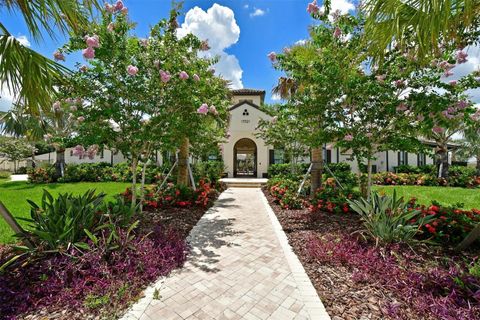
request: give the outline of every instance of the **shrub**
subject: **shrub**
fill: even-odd
[[[280,204],[282,208],[287,209],[301,209],[303,206],[303,200],[297,196],[297,191],[299,184],[299,182],[292,180],[278,177],[269,180],[267,186],[269,190],[270,195],[274,198],[274,202]]]
[[[52,165],[47,167],[43,167],[31,168],[27,170],[29,182],[37,184],[38,183],[49,183],[54,182],[55,169]]]
[[[218,181],[222,176],[225,170],[225,166],[223,161],[199,161],[193,165],[192,171],[197,182],[201,179],[214,183]]]
[[[295,172],[296,173],[292,174],[292,165],[288,163],[283,163],[285,164],[273,164],[269,166],[268,171],[268,176],[271,178],[279,176],[290,177],[290,178],[304,175],[307,171],[310,165],[311,164],[305,163],[299,163],[295,165]]]
[[[346,188],[344,189],[339,188],[335,183],[333,179],[328,179],[325,184],[312,195],[309,201],[309,210],[313,213],[318,211],[322,211],[330,213],[350,213],[350,208],[348,204],[348,199],[353,199],[358,198],[359,194],[351,189]]]
[[[30,213],[30,219],[24,219],[29,223],[26,235],[30,241],[33,241],[39,248],[50,250],[65,250],[71,246],[85,249],[86,245],[87,233],[94,233],[96,228],[101,225],[103,218],[100,211],[102,207],[105,194],[101,193],[95,196],[95,190],[88,190],[85,194],[76,196],[72,194],[60,194],[55,200],[47,190],[44,190],[40,206],[31,200],[27,200],[31,206]]]
[[[452,206],[443,207],[438,202],[432,202],[432,205],[428,206],[420,205],[416,204],[416,199],[410,199],[409,207],[416,210],[420,211],[423,217],[430,217],[428,221],[419,222],[414,220],[410,223],[420,224],[422,232],[422,239],[431,239],[437,242],[444,243],[456,244],[460,243],[477,224],[480,223],[480,210],[473,209],[469,211],[460,209],[463,205],[459,204]]]
[[[449,173],[449,185],[456,187],[474,187],[478,186],[476,174],[476,169],[472,167],[458,166],[450,166],[448,171]]]
[[[424,224],[430,222],[431,218],[428,216],[422,215],[421,211],[413,209],[401,198],[397,198],[395,190],[392,196],[381,196],[377,193],[373,192],[371,194],[370,199],[348,200],[348,202],[353,211],[359,214],[364,225],[366,234],[379,243],[404,242],[406,243],[413,242],[416,235],[421,232],[419,227]]]
[[[28,171],[27,167],[23,166],[18,168],[17,169],[16,174],[27,174],[27,169]]]
[[[328,167],[335,177],[345,189],[352,189],[358,185],[358,179],[356,175],[351,170],[351,166],[347,163],[329,163]],[[324,170],[324,177],[328,179],[333,177],[328,170]]]
[[[10,179],[11,175],[12,174],[8,171],[0,171],[0,179]]]
[[[112,168],[110,164],[102,162],[98,163],[72,164],[67,165],[65,168],[64,177],[60,178],[58,182],[79,182],[86,181],[84,182],[107,181],[111,181],[112,172]]]

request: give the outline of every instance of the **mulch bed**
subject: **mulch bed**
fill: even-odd
[[[312,282],[327,311],[333,320],[348,319],[390,319],[386,305],[401,305],[403,314],[409,314],[411,319],[435,319],[427,315],[420,315],[410,308],[409,304],[402,300],[402,296],[396,292],[383,287],[380,283],[354,281],[355,275],[353,271],[343,266],[334,266],[320,263],[311,257],[307,250],[308,239],[313,236],[340,239],[350,238],[354,235],[360,237],[361,222],[358,216],[353,214],[347,214],[343,215],[320,212],[313,215],[306,209],[294,210],[284,209],[274,202],[274,198],[264,189],[264,193],[284,230],[294,251],[300,260]],[[447,249],[418,246],[413,249],[406,246],[395,249],[413,255],[414,265],[420,270],[428,267],[447,257],[454,260],[456,255]],[[463,255],[471,258],[475,257],[475,252],[470,252]],[[375,246],[372,242],[371,247]]]
[[[209,208],[193,206],[191,207],[172,207],[156,209],[153,211],[145,211],[139,219],[140,223],[136,230],[136,234],[147,234],[158,226],[163,230],[170,230],[179,235],[182,239],[186,239],[191,230],[206,212]],[[85,309],[76,311],[72,310],[65,310],[59,304],[58,308],[50,306],[48,309],[42,308],[29,313],[17,316],[17,319],[28,319],[32,320],[49,319],[103,319],[105,315],[99,310],[95,310],[91,313],[86,311]],[[141,298],[144,287],[131,287],[129,294],[133,297]],[[0,246],[0,258],[5,258],[10,254],[11,250],[9,246]],[[120,316],[122,312],[128,305],[116,305],[113,312]],[[0,314],[0,319],[5,319],[3,315]]]

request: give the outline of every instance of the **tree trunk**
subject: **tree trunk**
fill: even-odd
[[[437,158],[437,167],[438,177],[444,178],[447,179],[448,177],[448,171],[449,167],[448,158],[448,150],[446,144],[442,143],[438,143],[436,152]]]
[[[143,164],[142,171],[141,181],[140,196],[140,210],[139,208],[140,213],[143,212],[143,204],[145,196],[144,195],[145,191],[144,193],[145,180],[146,170],[148,160],[146,160],[145,160]],[[148,157],[146,158],[148,159]]]
[[[55,178],[57,179],[64,176],[65,162],[65,149],[61,148],[63,149],[60,149],[56,150],[56,154],[55,171]]]
[[[462,251],[464,250],[477,240],[479,237],[480,239],[480,224],[477,224],[473,230],[471,231],[470,232],[456,248],[457,251]]]
[[[370,157],[368,157],[367,164],[367,188],[366,193],[367,191],[367,200],[370,200],[371,193],[372,177],[372,162]]]
[[[480,175],[480,152],[478,155],[477,153],[476,160],[476,173],[479,177]]]
[[[311,177],[311,194],[313,195],[317,189],[321,187],[322,185],[323,162],[323,151],[321,146],[318,148],[313,148],[311,152],[311,159],[312,164]]]
[[[132,163],[131,167],[132,171],[132,185],[131,189],[132,195],[132,200],[131,207],[133,211],[136,207],[136,198],[137,200],[136,193],[136,187],[137,177],[136,170],[138,162],[138,157],[132,155]]]
[[[177,184],[179,185],[183,185],[187,186],[188,184],[188,168],[189,146],[189,140],[188,138],[184,138],[182,142],[182,144],[179,151],[178,162],[178,169]]]

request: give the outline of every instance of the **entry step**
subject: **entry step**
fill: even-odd
[[[269,179],[261,178],[224,178],[219,181],[226,183],[225,184],[230,188],[234,187],[237,188],[259,188],[266,184],[268,180]]]

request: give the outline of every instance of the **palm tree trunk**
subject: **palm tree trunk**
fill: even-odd
[[[65,162],[65,149],[63,148],[56,150],[56,154],[55,171],[55,178],[57,179],[64,176]]]
[[[311,154],[312,161],[311,180],[311,194],[313,195],[316,191],[316,190],[322,186],[323,161],[323,151],[321,145],[320,147],[314,148],[312,149]]]
[[[180,185],[188,185],[188,168],[189,146],[189,139],[185,137],[186,138],[183,138],[182,144],[179,151],[178,162],[178,169],[177,184]]]

